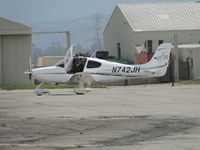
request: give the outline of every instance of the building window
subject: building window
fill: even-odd
[[[163,44],[163,40],[159,40],[158,43],[158,45]]]
[[[120,61],[121,57],[121,48],[120,43],[117,43],[117,57]]]

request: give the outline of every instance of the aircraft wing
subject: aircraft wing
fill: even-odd
[[[70,79],[69,81],[75,83],[84,84],[88,84],[89,85],[93,82],[95,81],[91,74],[87,72],[78,72],[80,73],[75,73]]]

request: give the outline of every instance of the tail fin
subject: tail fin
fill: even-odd
[[[165,44],[161,44],[157,49],[155,53],[149,62],[143,65],[143,70],[147,72],[151,72],[155,77],[164,76],[166,74],[167,68],[169,64],[170,54],[172,46],[172,44],[170,43],[163,43]]]

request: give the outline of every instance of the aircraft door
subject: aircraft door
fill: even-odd
[[[71,64],[71,67],[69,67],[70,69],[68,73],[72,73],[83,72],[83,70],[84,70],[87,58],[81,57],[79,57],[75,58],[77,57],[73,58],[73,60]]]

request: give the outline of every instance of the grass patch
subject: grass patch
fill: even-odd
[[[200,80],[181,80],[176,82],[179,82],[177,83],[186,84],[200,84]]]
[[[18,84],[14,85],[0,85],[0,89],[7,90],[16,90],[21,89],[22,90],[29,89],[33,89],[37,87],[37,85],[27,84]]]
[[[30,89],[34,89],[39,85],[27,84],[16,84],[14,85],[0,85],[0,89],[5,90],[25,90]],[[66,83],[68,84],[57,84],[59,85],[51,84],[44,84],[42,87],[45,89],[61,89],[70,88],[74,88],[78,87],[78,84],[70,83]],[[87,86],[85,87],[96,88],[105,88],[105,86],[101,84],[95,83],[95,84],[90,85],[92,86]]]

